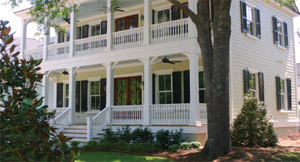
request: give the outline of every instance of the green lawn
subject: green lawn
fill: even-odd
[[[149,161],[154,162],[172,162],[172,160],[164,157],[146,156],[139,155],[121,154],[113,152],[82,152],[84,153],[80,153],[80,155],[78,159],[74,162],[147,162]]]

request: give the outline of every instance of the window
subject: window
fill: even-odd
[[[108,33],[107,32],[107,21],[102,21],[101,24],[101,35],[104,34]]]
[[[280,82],[280,95],[281,105],[281,109],[285,109],[287,107],[285,106],[286,100],[286,91],[285,84],[285,80],[281,79]]]
[[[69,99],[69,84],[65,84],[65,107],[68,107]]]
[[[255,36],[259,38],[261,38],[261,33],[260,16],[260,10],[249,4],[243,1],[241,1],[241,24],[242,32],[246,33],[250,35]]]
[[[277,105],[277,109],[280,110],[291,110],[292,105],[291,88],[291,79],[289,78],[285,79],[278,76],[276,78],[276,87]]]
[[[90,96],[91,106],[91,110],[100,110],[100,82],[98,81],[91,81],[90,84]]]
[[[98,24],[91,27],[91,36],[101,35],[100,34],[100,24]]]
[[[166,74],[168,75],[159,75],[158,78],[158,84],[159,82],[158,91],[159,103],[162,104],[171,104],[172,102],[172,87],[171,83],[172,85],[171,76],[172,78],[171,74]]]
[[[257,93],[257,89],[256,78],[256,74],[254,73],[250,73],[249,76],[249,92],[251,96],[257,98],[258,94]]]
[[[168,9],[164,10],[158,11],[158,23],[162,23],[165,22],[170,21],[170,11],[171,10]]]
[[[67,31],[66,36],[66,41],[69,41],[70,39],[70,31]]]
[[[60,43],[64,42],[64,32],[62,31],[61,30],[58,34],[58,43]]]
[[[199,102],[202,103],[206,103],[205,98],[205,87],[204,82],[205,84],[204,79],[204,75],[203,71],[200,71],[199,74]]]
[[[279,45],[277,46],[288,48],[288,32],[287,23],[275,17],[272,17],[273,25],[273,43]]]

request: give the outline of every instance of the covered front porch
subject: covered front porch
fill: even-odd
[[[86,124],[90,133],[89,138],[96,136],[104,128],[109,125],[162,126],[199,126],[206,122],[206,107],[204,95],[202,62],[201,58],[199,63],[199,54],[195,53],[186,53],[184,54],[176,54],[165,56],[161,56],[122,61],[96,65],[55,70],[47,72],[43,82],[43,96],[45,96],[45,104],[50,105],[49,110],[59,110],[56,116],[51,122],[58,128],[58,132],[62,131],[72,124]]]

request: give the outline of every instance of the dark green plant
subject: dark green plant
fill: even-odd
[[[117,142],[115,145],[115,149],[119,150],[120,151],[128,151],[132,148],[130,148],[131,145],[124,141],[119,141],[121,142]]]
[[[190,142],[184,142],[180,145],[180,149],[181,148],[185,150],[191,149],[192,147]]]
[[[56,135],[54,128],[49,125],[49,120],[54,117],[55,112],[46,112],[47,106],[42,106],[43,98],[38,99],[38,94],[36,90],[37,86],[40,86],[43,76],[40,72],[40,65],[43,60],[34,60],[32,57],[30,60],[20,59],[18,57],[19,52],[14,52],[16,45],[11,45],[9,49],[5,49],[13,40],[13,34],[10,34],[11,28],[7,27],[8,21],[4,21],[0,20],[0,50],[1,54],[0,67],[0,107],[4,107],[4,110],[0,112],[0,161],[5,161],[10,158],[20,161],[39,161],[47,157],[47,160],[52,161],[69,161],[74,158],[74,152],[64,149],[64,143],[71,139],[66,137],[62,134]]]
[[[159,142],[164,149],[168,149],[168,147],[170,142],[170,138],[169,134],[170,132],[171,131],[162,129],[158,131],[157,130],[156,137],[157,142]]]
[[[150,129],[146,127],[147,128],[141,129],[143,128],[138,128],[133,131],[132,134],[133,142],[136,143],[142,143],[149,144],[153,142],[154,138],[153,133],[152,135],[151,129]]]
[[[175,133],[171,132],[171,136],[172,140],[171,140],[173,145],[179,145],[184,141],[182,135],[183,130],[181,127],[178,132],[178,130],[175,131]]]
[[[88,141],[88,143],[82,148],[86,151],[98,151],[97,142],[95,141]]]
[[[79,146],[80,142],[76,141],[73,141],[69,144],[71,145],[71,149],[76,152],[80,151],[79,150]]]
[[[266,116],[267,114],[266,108],[261,104],[258,103],[257,99],[253,98],[247,98],[242,108],[240,113],[236,118],[232,127],[231,134],[231,141],[233,146],[242,146],[249,147],[260,146],[264,147],[275,146],[278,140],[277,136],[274,131],[272,123],[269,122],[269,118]]]
[[[202,145],[200,142],[194,141],[192,142],[191,143],[191,148],[197,149],[195,148],[200,148]]]
[[[106,130],[105,128],[104,136],[102,140],[103,141],[107,141],[111,143],[115,143],[119,141],[119,139],[116,134],[117,133],[113,132],[111,128],[107,128]]]
[[[179,148],[180,150],[180,145],[176,144],[172,145],[171,144],[168,148],[169,151],[174,152],[176,152]]]
[[[115,144],[108,141],[102,141],[96,146],[98,147],[100,151],[108,151],[113,149],[116,148]]]
[[[131,130],[129,126],[125,126],[127,127],[122,127],[120,130],[119,127],[116,133],[118,136],[119,134],[119,140],[124,142],[128,143],[128,144],[132,142],[133,138],[131,132]]]

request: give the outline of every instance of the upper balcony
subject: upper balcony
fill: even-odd
[[[192,29],[194,26],[188,17],[179,9],[173,6],[168,2],[164,0],[141,0],[139,1],[125,0],[120,1],[120,6],[123,11],[119,11],[114,13],[105,11],[106,7],[104,6],[110,6],[110,0],[104,1],[107,3],[96,1],[88,1],[79,5],[78,12],[76,13],[72,12],[68,23],[58,19],[57,22],[59,22],[62,27],[66,29],[66,34],[60,32],[56,33],[55,44],[49,44],[49,36],[45,35],[43,47],[35,49],[27,50],[23,48],[21,42],[21,53],[22,57],[27,59],[31,56],[37,59],[42,58],[46,61],[64,59],[72,57],[92,55],[107,52],[114,50],[119,50],[129,48],[180,40],[195,36],[195,29]],[[188,0],[186,4],[192,9],[196,7],[188,4],[194,4],[197,0]],[[26,32],[26,20],[22,20],[25,21],[22,33]]]

